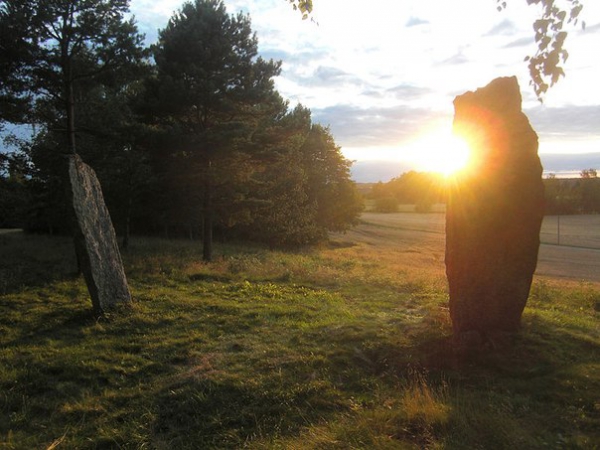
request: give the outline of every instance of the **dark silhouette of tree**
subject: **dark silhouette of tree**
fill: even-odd
[[[314,200],[317,206],[316,217],[316,224],[325,230],[342,232],[347,230],[350,226],[357,223],[357,218],[363,208],[362,202],[355,187],[355,183],[350,180],[350,167],[352,163],[342,155],[341,148],[337,146],[329,129],[318,124],[313,124],[300,150],[302,158],[302,165],[306,174],[306,186],[308,198]]]
[[[327,128],[312,123],[310,110],[300,105],[288,112],[286,103],[282,102],[280,110],[272,116],[264,120],[253,134],[251,141],[247,142],[252,159],[253,173],[246,184],[248,188],[246,193],[248,220],[235,226],[232,231],[240,236],[267,243],[274,247],[298,247],[326,239],[328,231],[345,231],[355,223],[362,208],[362,199],[358,194],[355,183],[350,180],[349,168],[351,163],[344,158]]]
[[[11,70],[2,73],[6,78],[0,90],[2,102],[10,107],[0,114],[0,120],[44,125],[41,135],[45,145],[52,141],[56,143],[52,153],[73,155],[77,153],[77,137],[80,131],[94,131],[82,128],[76,119],[85,117],[86,101],[113,99],[112,91],[119,90],[138,75],[135,69],[141,68],[144,55],[142,39],[132,19],[125,19],[128,9],[128,0],[5,0],[0,5],[0,28],[2,37],[16,43],[14,48],[5,41],[0,46],[0,63],[6,64]],[[94,283],[97,274],[92,274],[86,240],[79,220],[79,226],[73,226],[76,253],[80,269],[82,269],[95,310],[98,292]],[[54,161],[52,167],[62,178],[63,191],[70,205],[72,195],[66,158]],[[98,210],[105,211],[103,198],[99,194],[96,198]],[[112,225],[107,217],[106,229],[112,230]],[[81,205],[85,211],[90,211],[87,203]],[[96,181],[93,171],[89,171],[92,180]],[[101,275],[111,272],[102,269]]]
[[[190,189],[202,192],[203,256],[207,261],[212,259],[212,238],[215,209],[215,200],[220,193],[214,191],[219,184],[218,175],[235,150],[234,142],[247,136],[261,117],[270,112],[279,97],[274,90],[273,77],[280,73],[280,63],[264,60],[258,56],[258,42],[251,29],[249,18],[245,15],[229,16],[222,1],[214,0],[197,0],[192,3],[186,3],[170,20],[166,28],[160,31],[158,43],[153,48],[157,73],[152,88],[156,97],[155,121],[172,136],[169,155],[180,159],[182,172]],[[228,165],[234,171],[236,166]]]
[[[43,224],[37,219],[49,214],[49,208],[63,212],[53,221],[52,229],[67,228],[64,211],[67,201],[65,197],[66,169],[64,154],[77,152],[96,169],[103,182],[111,172],[121,171],[113,158],[131,147],[131,123],[133,119],[128,107],[133,84],[147,69],[143,61],[146,51],[142,46],[142,36],[138,34],[133,20],[124,20],[128,10],[128,1],[91,0],[80,1],[68,0],[59,2],[47,0],[30,0],[26,1],[4,1],[0,10],[2,37],[10,38],[11,45],[0,45],[0,56],[6,82],[1,88],[3,107],[0,119],[16,123],[31,123],[37,126],[38,135],[27,151],[35,167],[33,184],[40,184],[33,194],[40,200],[32,204],[30,220],[27,225],[36,228]],[[48,156],[45,152],[57,153]],[[57,182],[51,182],[59,175]]]
[[[143,57],[142,39],[132,19],[126,21],[125,16],[128,12],[128,0],[4,0],[0,8],[0,28],[3,37],[7,38],[0,47],[0,61],[3,68],[4,81],[2,91],[4,101],[14,107],[10,109],[11,114],[3,113],[0,119],[6,121],[45,124],[54,129],[62,131],[66,134],[66,149],[68,153],[76,153],[76,116],[81,97],[93,87],[100,85],[109,86],[121,85],[123,81],[118,76],[138,65]]]
[[[582,179],[586,179],[597,178],[597,170],[593,168],[589,168],[591,169],[585,169],[580,172],[580,176]]]
[[[310,243],[322,237],[315,224],[316,204],[310,201],[305,189],[307,179],[300,153],[300,149],[310,130],[311,124],[310,111],[300,105],[288,113],[287,103],[282,101],[274,114],[262,121],[249,142],[256,170],[253,176],[252,196],[254,201],[250,208],[250,220],[236,227],[236,231],[248,239],[265,242],[274,247],[292,247]]]
[[[597,170],[592,168],[588,169],[582,170],[580,174],[581,178],[579,181],[578,185],[580,193],[581,209],[582,213],[588,213],[595,214],[600,212],[600,180],[597,176]]]
[[[145,52],[132,20],[125,20],[128,2],[124,0],[0,1],[0,74],[5,82],[0,86],[0,121],[35,124],[37,133],[21,150],[31,170],[23,183],[29,196],[23,217],[28,228],[54,233],[69,230],[71,213],[66,196],[65,155],[77,152],[95,171],[102,184],[106,203],[126,246],[131,228],[146,232],[185,233],[192,237],[202,233],[205,260],[211,260],[213,228],[222,236],[247,237],[279,246],[305,245],[326,237],[328,231],[344,231],[355,222],[363,206],[349,175],[350,162],[343,157],[328,128],[312,123],[309,110],[300,106],[292,111],[274,88],[273,77],[280,73],[280,62],[264,61],[258,54],[258,45],[247,15],[228,16],[222,1],[202,0],[184,4],[165,27],[152,51],[155,64],[144,61]],[[9,36],[15,45],[5,45]]]
[[[445,201],[446,190],[444,181],[440,175],[435,173],[409,171],[393,179],[386,183],[379,183],[373,186],[371,196],[375,201],[376,210],[379,212],[395,212],[398,208],[398,204],[414,204],[416,212],[429,212],[433,204]]]
[[[25,207],[30,201],[29,192],[27,188],[27,178],[29,174],[29,167],[26,158],[21,154],[16,153],[10,154],[4,154],[0,153],[0,228],[22,228],[25,221],[26,212]]]
[[[543,180],[545,189],[545,214],[549,215],[562,214],[576,214],[580,212],[581,208],[581,196],[579,192],[578,186],[574,179],[559,179],[554,176],[550,176]]]
[[[545,212],[549,215],[559,214],[563,215],[582,214],[595,214],[600,213],[600,179],[595,168],[581,170],[579,179],[573,178],[561,179],[551,176],[544,180],[545,190]]]
[[[384,193],[380,193],[383,186],[382,181],[373,186],[372,195],[374,199],[374,211],[382,213],[395,213],[399,211],[399,203],[397,198],[392,195],[388,195]]]

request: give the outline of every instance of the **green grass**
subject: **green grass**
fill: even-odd
[[[600,330],[598,324],[599,286],[536,279],[520,334],[496,339],[488,350],[464,360],[452,352],[445,285],[438,273],[394,265],[391,256],[363,244],[340,241],[333,245],[298,253],[271,252],[259,247],[230,245],[217,247],[215,263],[202,264],[200,244],[187,241],[135,240],[124,258],[135,305],[95,321],[83,281],[73,276],[74,264],[68,239],[0,234],[0,248],[6,256],[0,266],[0,343],[0,448],[5,449],[199,449],[222,448],[278,449],[439,449],[568,448],[600,448]]]

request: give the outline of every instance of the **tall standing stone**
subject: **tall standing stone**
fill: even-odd
[[[91,297],[94,310],[97,314],[101,314],[111,307],[119,303],[131,303],[131,298],[114,230],[110,216],[105,204],[99,182],[93,169],[84,163],[78,155],[71,155],[69,159],[69,173],[72,191],[73,204],[79,226],[75,238],[80,267],[82,271]]]
[[[455,113],[453,127],[455,132],[469,142],[472,153],[472,165],[459,176],[450,190],[446,216],[446,266],[450,295],[450,311],[455,337],[479,340],[494,332],[513,331],[519,328],[521,316],[528,297],[539,250],[539,234],[543,215],[544,189],[542,181],[542,167],[537,153],[538,145],[537,135],[521,109],[521,95],[516,77],[494,79],[488,86],[456,97],[454,101]]]

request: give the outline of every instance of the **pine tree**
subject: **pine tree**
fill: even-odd
[[[186,186],[192,200],[197,193],[201,193],[201,208],[203,223],[203,258],[208,261],[212,258],[212,237],[215,215],[220,205],[215,204],[223,193],[218,188],[224,184],[220,178],[227,172],[231,176],[241,165],[230,165],[232,158],[239,162],[243,157],[233,154],[244,150],[235,145],[237,141],[246,139],[261,118],[271,113],[280,99],[274,88],[273,78],[280,73],[280,63],[264,60],[258,56],[258,42],[252,31],[248,15],[229,16],[222,1],[198,0],[193,3],[186,3],[170,20],[166,28],[159,32],[159,40],[153,50],[158,75],[149,88],[155,97],[154,122],[170,135],[168,157],[182,161],[176,165],[179,173],[170,173],[183,181],[180,185]]]

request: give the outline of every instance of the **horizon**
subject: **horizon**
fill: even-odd
[[[591,168],[600,170],[600,152],[593,153],[571,154],[539,154],[543,169],[543,179],[552,174],[561,179],[568,178],[580,178],[580,171]],[[374,160],[353,161],[351,168],[351,179],[357,183],[374,183],[381,182],[385,183],[409,171],[426,172],[432,172],[427,170],[421,170],[417,165],[401,161],[389,160]]]

